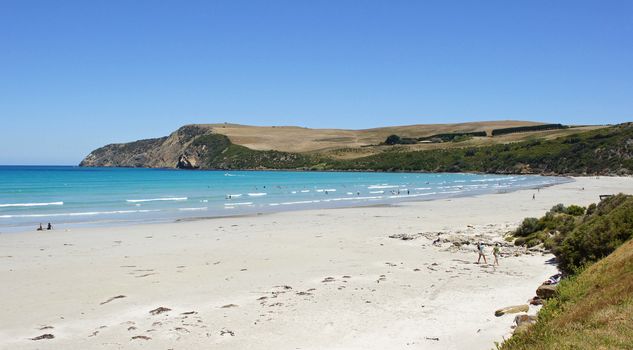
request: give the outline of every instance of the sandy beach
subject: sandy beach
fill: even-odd
[[[633,193],[633,178],[602,177],[598,178],[575,178],[573,182],[541,189],[376,207],[316,210],[160,224],[0,234],[0,305],[0,349],[465,349],[487,349],[511,334],[514,315],[493,316],[497,308],[526,303],[542,281],[557,271],[548,261],[553,257],[537,251],[516,253],[511,247],[504,247],[499,267],[478,263],[474,245],[454,246],[453,240],[502,241],[502,234],[514,229],[525,216],[540,216],[557,203],[586,205],[598,201],[599,194]],[[388,237],[404,234],[416,239],[406,240]],[[31,339],[49,333],[54,339]],[[489,264],[492,260],[491,247],[487,248]],[[441,244],[432,244],[439,237]]]

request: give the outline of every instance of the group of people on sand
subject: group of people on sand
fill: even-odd
[[[46,231],[47,230],[52,230],[53,228],[51,223],[49,222],[47,225]],[[42,223],[40,223],[38,229],[37,227],[37,231],[43,231],[44,229],[42,225]]]
[[[480,242],[477,243],[478,259],[477,263],[478,265],[483,257],[483,259],[485,264],[487,264],[487,259],[485,253],[485,247],[484,243],[480,241]],[[500,254],[500,250],[499,243],[495,243],[493,250],[494,261],[493,265],[499,266],[498,258]]]

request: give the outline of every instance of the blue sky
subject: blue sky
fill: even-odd
[[[351,1],[343,0],[321,1],[62,1],[0,0],[0,160],[0,164],[76,164],[93,149],[105,144],[166,135],[185,123],[228,122],[262,125],[297,125],[311,127],[366,128],[390,125],[512,119],[583,124],[615,123],[633,120],[633,1]]]

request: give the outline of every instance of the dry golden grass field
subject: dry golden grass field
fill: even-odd
[[[410,145],[401,145],[396,147],[405,147],[409,150],[419,150],[460,147],[482,146],[499,143],[517,142],[536,137],[548,139],[603,127],[604,126],[582,126],[565,129],[525,132],[516,133],[490,137],[491,131],[495,129],[522,126],[538,125],[543,123],[525,121],[485,121],[468,123],[448,124],[437,124],[398,126],[358,130],[334,129],[314,129],[292,126],[252,126],[233,124],[209,124],[201,125],[211,129],[216,133],[228,136],[233,143],[257,150],[275,150],[289,152],[305,153],[320,152],[336,158],[352,158],[374,154],[390,148],[392,146],[379,146],[390,135],[395,134],[402,137],[418,138],[443,133],[486,131],[489,137],[477,137],[461,142],[421,143]]]

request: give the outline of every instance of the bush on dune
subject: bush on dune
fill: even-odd
[[[547,248],[551,249],[559,261],[559,268],[565,272],[570,273],[585,265],[599,260],[612,252],[623,243],[633,236],[633,197],[621,194],[602,200],[599,204],[590,206],[587,210],[583,207],[574,205],[566,207],[561,204],[556,205],[541,218],[526,218],[513,234],[516,245],[525,245],[529,247],[542,243]]]
[[[539,313],[537,322],[526,331],[514,335],[497,348],[504,350],[550,349],[632,349],[633,337],[633,253],[633,196],[619,194],[588,207],[586,212],[583,207],[556,205],[541,219],[528,218],[514,234],[527,245],[526,239],[535,239],[546,230],[555,226],[561,230],[548,239],[559,262],[559,267],[570,276],[556,287],[557,295],[547,301]],[[527,232],[527,236],[519,236]]]

